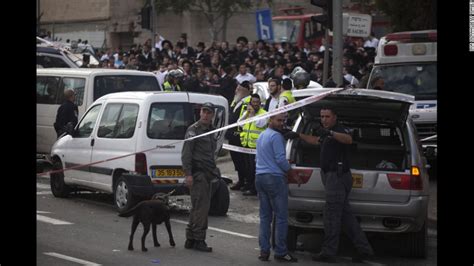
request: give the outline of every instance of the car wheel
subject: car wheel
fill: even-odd
[[[64,172],[60,172],[56,173],[51,173],[50,176],[50,184],[51,190],[52,192],[55,197],[64,198],[68,197],[70,192],[71,192],[71,188],[67,185],[65,184],[64,179]],[[61,161],[54,161],[53,164],[53,170],[61,170],[63,169]]]
[[[129,185],[127,180],[123,177],[119,177],[119,178],[116,183],[114,189],[114,199],[116,208],[119,213],[123,213],[127,211],[131,208],[138,202],[138,198],[131,193]]]
[[[218,179],[220,180],[214,184],[217,186],[217,190],[213,194],[211,198],[211,202],[209,211],[209,215],[221,216],[225,216],[228,210],[230,201],[229,191],[226,182],[222,179]]]
[[[295,251],[296,250],[297,238],[297,228],[293,226],[288,226],[287,241],[287,249],[291,251]]]
[[[426,258],[426,242],[427,232],[426,221],[422,228],[419,232],[408,233],[404,235],[403,242],[404,242],[402,246],[406,248],[405,249],[404,255],[408,257],[419,258]]]

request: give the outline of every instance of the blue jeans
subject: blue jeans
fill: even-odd
[[[274,251],[276,255],[282,256],[287,254],[287,244],[286,246],[288,227],[288,188],[286,180],[286,177],[282,176],[267,174],[257,174],[255,183],[260,203],[260,208],[259,212],[260,218],[259,243],[261,252],[270,253],[271,246],[270,242],[271,228],[271,222],[274,213],[276,217],[275,225],[275,242],[276,246]]]

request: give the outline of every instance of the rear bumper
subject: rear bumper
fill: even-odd
[[[171,184],[155,184],[151,182],[150,176],[146,175],[140,175],[124,174],[123,177],[127,180],[129,187],[130,192],[134,195],[141,197],[149,198],[154,194],[160,192],[164,193],[168,193],[173,190],[175,190],[174,195],[182,195],[189,194],[189,189],[181,183]]]
[[[412,196],[410,200],[404,203],[386,202],[369,202],[351,201],[350,203],[352,212],[358,219],[363,230],[373,232],[388,232],[392,233],[415,232],[419,231],[427,219],[428,201],[428,196]],[[324,199],[314,199],[289,197],[289,201],[288,205],[289,211],[289,225],[301,228],[316,229],[323,229],[323,210],[325,202]],[[384,220],[389,219],[400,220],[400,225],[393,228],[388,227],[384,225]]]

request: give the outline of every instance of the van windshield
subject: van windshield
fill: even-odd
[[[407,64],[399,65],[392,65],[374,66],[371,77],[371,81],[380,76],[384,81],[384,90],[408,94],[415,96],[415,100],[437,100],[437,62],[428,62],[426,63]],[[369,81],[369,89],[372,89],[373,84]]]
[[[113,75],[109,76],[99,76],[95,77],[94,82],[94,101],[99,98],[105,95],[110,93],[132,91],[160,91],[159,85],[157,80],[154,76],[128,75]]]

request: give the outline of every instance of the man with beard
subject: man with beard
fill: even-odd
[[[244,112],[247,108],[247,106],[250,102],[250,98],[251,86],[248,81],[244,81],[244,82],[236,87],[234,99],[230,105],[229,124],[235,123],[238,119]],[[233,151],[229,151],[233,162],[234,163],[234,167],[238,174],[238,182],[234,185],[229,188],[232,190],[242,190],[246,187],[245,184],[245,162],[243,157],[243,153]],[[235,127],[227,129],[225,136],[228,141],[229,145],[241,146],[240,135],[242,128],[240,127]]]
[[[272,111],[278,107],[280,93],[281,91],[281,82],[278,78],[273,78],[268,80],[268,88],[270,95],[270,97],[266,100],[264,108],[264,110],[268,111]]]

